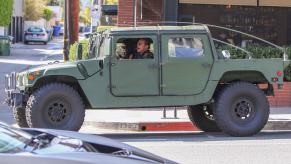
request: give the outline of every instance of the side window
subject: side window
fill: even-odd
[[[154,47],[154,43],[152,39],[150,38],[121,38],[117,40],[116,45],[115,53],[117,59],[153,59],[155,55],[154,52],[155,52]]]
[[[199,57],[204,55],[204,46],[202,40],[202,38],[196,37],[187,38],[185,37],[173,37],[168,40],[168,47],[169,57],[184,58],[194,58]]]

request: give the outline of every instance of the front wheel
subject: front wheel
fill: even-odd
[[[81,127],[83,123],[85,115],[85,111],[83,102],[79,94],[71,87],[67,85],[60,83],[53,83],[42,87],[38,90],[33,93],[29,98],[26,109],[26,117],[29,127],[38,128],[46,128],[67,130],[78,131]]]
[[[22,128],[26,128],[29,127],[26,120],[25,109],[26,108],[17,107],[13,107],[13,116],[18,126]]]
[[[259,89],[256,85],[250,83],[244,82],[236,82],[225,87],[218,95],[216,99],[215,106],[213,111],[216,122],[219,128],[224,132],[232,136],[237,136],[241,137],[246,136],[251,136],[257,134],[264,127],[268,120],[270,110],[268,101],[263,91]]]

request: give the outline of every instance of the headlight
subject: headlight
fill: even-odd
[[[43,72],[44,71],[34,71],[36,72],[31,72],[27,74],[27,78],[29,81],[33,81],[37,78],[41,76],[42,76]]]

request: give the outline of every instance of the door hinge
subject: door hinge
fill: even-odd
[[[108,87],[113,89],[117,87],[114,85],[108,85],[110,86]]]
[[[160,87],[162,88],[166,88],[166,84],[161,84]]]
[[[162,62],[161,61],[160,66],[163,66],[167,63]]]

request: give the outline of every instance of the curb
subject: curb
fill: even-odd
[[[107,129],[115,130],[134,131],[201,131],[195,126],[190,122],[131,122],[133,123],[125,122],[103,122],[85,121],[83,125],[84,126],[92,126],[96,128]],[[279,120],[272,120],[267,123],[263,130],[291,130],[291,120],[283,120],[285,121]]]

